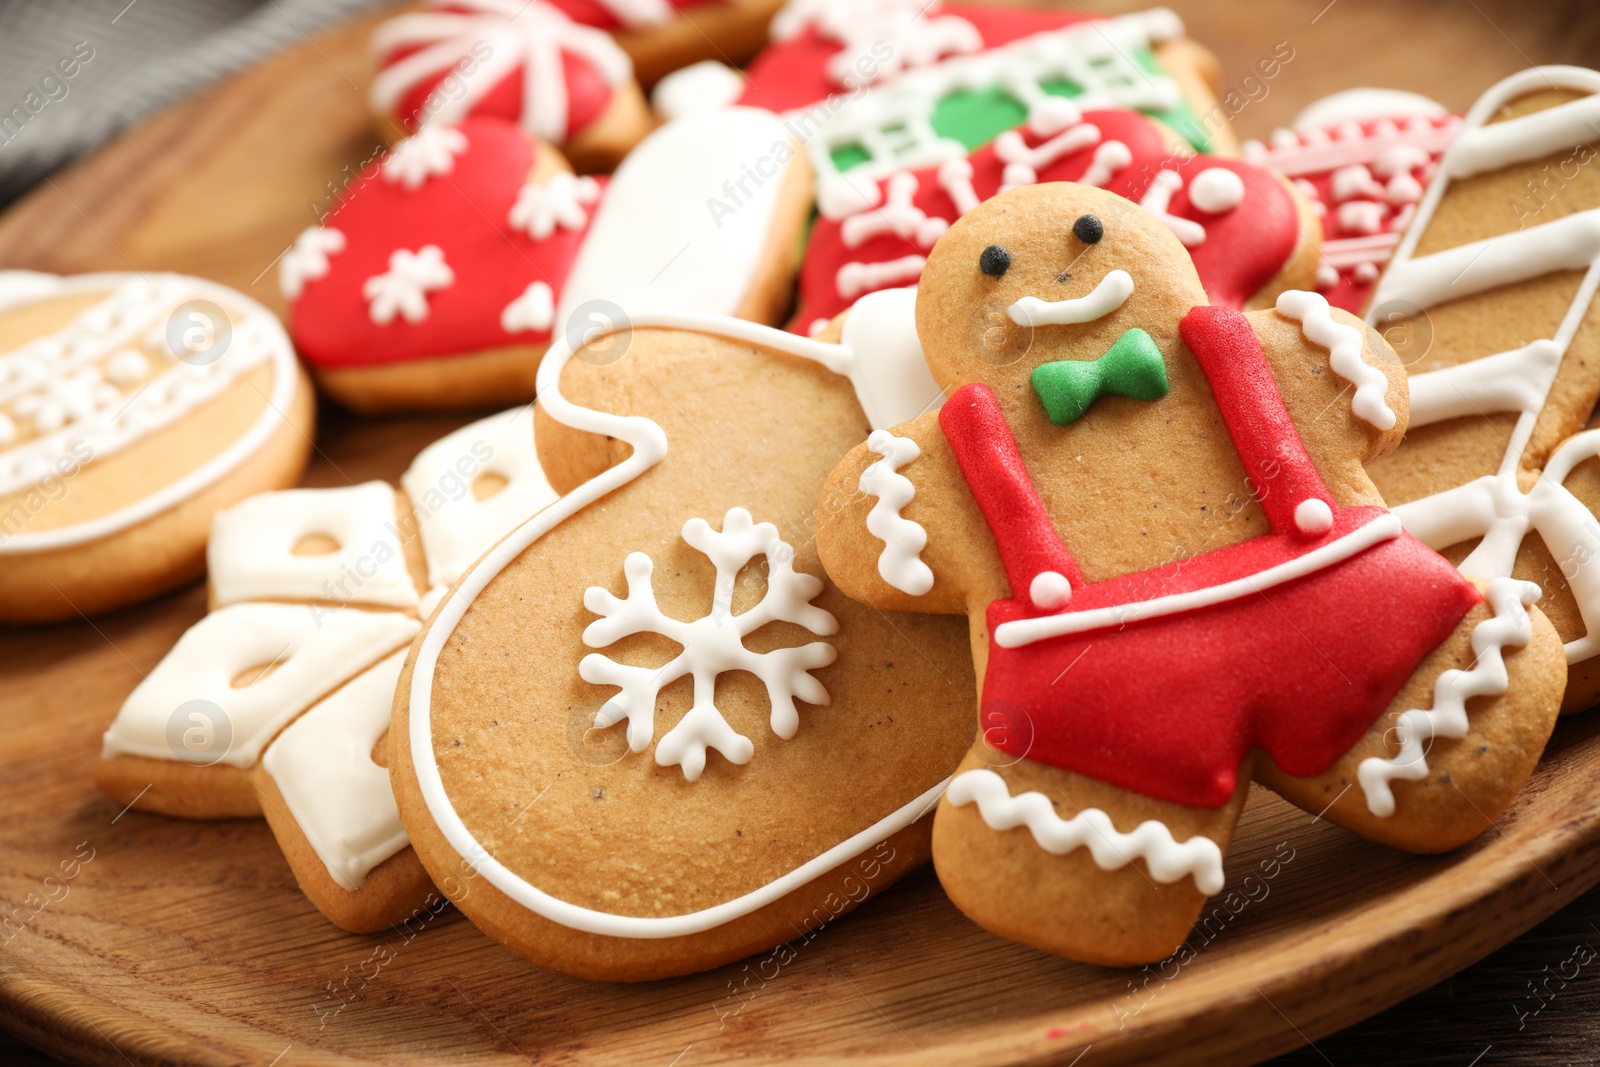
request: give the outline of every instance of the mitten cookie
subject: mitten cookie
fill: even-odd
[[[314,415],[312,393],[273,314],[233,289],[174,274],[93,274],[67,278],[20,271],[0,272],[0,621],[50,621],[109,611],[156,595],[201,575],[211,515],[250,494],[294,483],[309,453]]]
[[[372,110],[387,138],[397,141],[433,125],[455,126],[470,118],[495,118],[515,123],[543,142],[558,145],[582,172],[611,170],[650,128],[650,117],[627,54],[602,30],[575,21],[557,5],[538,0],[435,0],[427,9],[398,16],[380,25],[371,42],[380,66],[368,94]]]
[[[1243,145],[1243,158],[1293,180],[1297,190],[1308,199],[1321,222],[1322,246],[1315,287],[1334,307],[1360,314],[1387,259],[1411,220],[1439,158],[1461,123],[1441,106],[1409,94],[1372,90],[1353,90],[1318,101],[1297,117],[1294,129],[1276,129],[1267,143],[1248,141]]]
[[[396,797],[416,851],[436,878],[470,864],[480,875],[458,905],[480,928],[541,965],[597,980],[640,980],[686,973],[811,937],[928,856],[928,815],[973,731],[965,629],[958,621],[890,615],[848,601],[823,579],[808,529],[824,475],[877,418],[895,421],[919,410],[893,383],[879,312],[904,300],[900,293],[870,297],[846,318],[840,343],[817,342],[731,318],[666,312],[634,320],[632,333],[593,337],[575,360],[559,341],[540,376],[538,448],[562,498],[517,529],[471,569],[435,614],[399,682],[389,763]]]
[[[1209,87],[1216,61],[1184,37],[1181,21],[1165,8],[1085,23],[1077,13],[997,7],[947,8],[916,16],[922,6],[889,3],[875,21],[838,11],[830,15],[803,14],[791,21],[808,29],[752,64],[742,104],[789,112],[790,128],[804,141],[817,179],[817,200],[824,213],[835,217],[862,208],[861,195],[895,171],[924,168],[962,157],[1025,121],[1047,126],[1064,97],[1081,109],[1127,108],[1145,111],[1198,147],[1231,155],[1236,146],[1223,109]],[[838,55],[811,42],[828,36],[815,25],[897,26],[907,39],[899,49],[866,30]],[[983,41],[982,50],[953,55],[934,47],[954,23],[968,23]],[[832,80],[845,72],[825,73],[844,54],[866,87],[817,103],[843,87]],[[877,71],[899,71],[873,83]]]
[[[336,489],[303,489],[257,495],[216,516],[209,548],[211,614],[194,627],[130,697],[106,736],[96,780],[116,801],[146,810],[197,818],[265,815],[302,889],[322,913],[345,930],[370,931],[403,919],[425,900],[433,885],[408,846],[388,783],[386,731],[397,677],[406,646],[444,587],[507,530],[554,498],[533,453],[531,409],[523,408],[471,424],[424,449],[402,479],[406,498],[382,481]],[[419,598],[424,570],[437,591]]]
[[[1579,465],[1600,452],[1600,436],[1581,431],[1600,397],[1600,330],[1600,176],[1590,164],[1600,152],[1600,73],[1566,66],[1522,71],[1491,88],[1469,111],[1373,297],[1369,322],[1408,342],[1412,427],[1400,449],[1371,468],[1372,478],[1411,534],[1457,561],[1465,574],[1488,579],[1510,575],[1538,581],[1546,590],[1541,605],[1564,639],[1571,669],[1567,707],[1586,708],[1600,691],[1600,533],[1590,506],[1565,483]]]
[[[957,217],[998,192],[1030,184],[1068,180],[1102,187],[1138,203],[1163,219],[1189,251],[1212,304],[1236,307],[1269,307],[1281,291],[1313,284],[1319,229],[1308,202],[1276,175],[1247,163],[1194,154],[1186,149],[1174,155],[1174,137],[1157,122],[1128,109],[1080,112],[1072,102],[1052,98],[1052,106],[968,156],[917,169],[898,170],[882,179],[852,179],[862,205],[842,214],[824,209],[811,230],[801,276],[801,306],[796,325],[816,329],[865,292],[917,282],[928,250]]]
[[[603,190],[603,179],[572,176],[560,154],[499,119],[474,119],[458,127],[428,126],[365,172],[353,192],[320,226],[306,230],[280,261],[280,279],[296,346],[325,394],[356,410],[457,409],[531,398],[538,360],[556,327],[555,307]]]
[[[846,593],[882,609],[967,614],[981,695],[979,736],[936,814],[933,855],[944,887],[963,912],[1002,935],[1090,963],[1129,964],[1164,959],[1183,939],[1207,896],[1224,887],[1224,855],[1252,774],[1266,774],[1290,799],[1373,838],[1421,850],[1446,849],[1482,831],[1522,785],[1552,728],[1561,689],[1562,659],[1552,627],[1529,607],[1537,589],[1507,578],[1481,589],[1403,531],[1363,473],[1362,463],[1395,446],[1406,427],[1405,381],[1392,353],[1313,293],[1285,292],[1274,310],[1248,314],[1209,305],[1182,244],[1161,219],[1099,188],[1057,182],[1007,191],[967,213],[935,245],[917,294],[917,326],[934,380],[952,393],[944,406],[855,449],[830,476],[818,515],[818,546],[827,571]],[[998,307],[1011,327],[998,329],[985,310]]]

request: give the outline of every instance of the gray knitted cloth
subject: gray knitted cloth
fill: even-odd
[[[147,114],[345,16],[383,0],[50,0],[0,0],[0,204],[11,200],[57,168],[88,151]]]

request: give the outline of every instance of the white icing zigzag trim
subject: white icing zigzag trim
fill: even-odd
[[[914,497],[914,484],[898,470],[920,456],[920,447],[912,440],[881,429],[872,432],[867,441],[868,449],[882,457],[862,472],[858,484],[861,491],[877,498],[866,520],[868,531],[885,544],[877,563],[878,574],[892,587],[911,596],[924,596],[932,587],[935,576],[919,555],[927,542],[927,531],[919,524],[902,516],[901,511]]]
[[[1088,807],[1067,821],[1058,816],[1049,797],[1033,790],[1012,797],[1003,778],[991,769],[967,770],[952,781],[945,796],[952,805],[961,806],[975,802],[985,823],[998,832],[1026,826],[1041,849],[1059,856],[1087,847],[1096,865],[1107,871],[1119,870],[1140,857],[1145,860],[1152,878],[1165,885],[1192,876],[1198,890],[1208,896],[1220,892],[1225,885],[1222,850],[1215,840],[1196,835],[1179,844],[1168,827],[1157,820],[1146,820],[1129,833],[1118,832],[1107,812]]]
[[[1476,662],[1467,670],[1448,669],[1436,678],[1432,710],[1412,709],[1401,714],[1396,723],[1402,751],[1390,758],[1370,757],[1360,762],[1358,780],[1366,794],[1369,811],[1377,817],[1390,817],[1397,806],[1390,784],[1395,780],[1422,781],[1430,773],[1426,757],[1434,738],[1460,739],[1467,736],[1470,725],[1465,705],[1472,697],[1504,695],[1510,684],[1502,653],[1506,647],[1525,647],[1532,638],[1532,622],[1525,608],[1539,600],[1540,590],[1535,584],[1504,577],[1491,580],[1486,595],[1495,613],[1473,627],[1471,640]]]
[[[1318,294],[1304,291],[1286,291],[1279,296],[1275,308],[1280,315],[1298,321],[1307,340],[1329,350],[1329,362],[1333,371],[1356,388],[1351,407],[1356,416],[1382,431],[1395,427],[1397,417],[1385,402],[1389,379],[1382,371],[1366,363],[1362,356],[1364,341],[1361,333],[1352,326],[1335,322],[1332,318],[1327,300]]]

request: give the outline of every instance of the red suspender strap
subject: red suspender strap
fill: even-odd
[[[987,522],[1005,567],[1013,596],[1027,597],[1032,579],[1041,571],[1054,571],[1066,577],[1074,590],[1083,588],[1084,580],[1072,557],[1060,540],[1036,492],[1000,406],[990,389],[980,382],[961,387],[940,409],[939,421],[967,483]]]
[[[1257,338],[1247,318],[1236,310],[1219,306],[1195,306],[1180,322],[1180,336],[1195,356],[1210,385],[1222,415],[1251,482],[1252,491],[1261,504],[1275,533],[1296,533],[1295,509],[1306,500],[1314,497],[1335,508],[1334,501],[1321,480],[1286,409]]]

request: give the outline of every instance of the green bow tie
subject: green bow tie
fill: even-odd
[[[1098,398],[1109,393],[1144,400],[1155,400],[1168,394],[1169,385],[1161,354],[1151,336],[1141,329],[1133,328],[1126,331],[1101,358],[1091,361],[1066,360],[1042,364],[1032,371],[1031,382],[1051,421],[1058,425],[1067,425],[1081,417]]]

